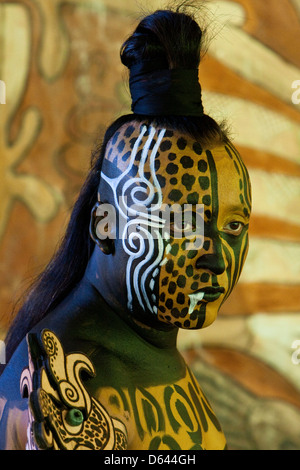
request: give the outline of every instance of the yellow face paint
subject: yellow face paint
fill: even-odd
[[[184,328],[196,328],[208,326],[214,321],[221,305],[231,292],[239,277],[246,255],[248,244],[247,230],[250,212],[250,204],[249,183],[245,168],[235,150],[230,146],[224,146],[209,150],[204,150],[196,154],[191,140],[185,148],[185,162],[190,157],[191,170],[189,174],[191,181],[188,192],[182,183],[186,177],[186,169],[182,164],[183,158],[177,150],[177,157],[173,162],[173,174],[172,178],[166,177],[167,183],[165,187],[166,202],[174,190],[171,183],[173,178],[177,179],[176,191],[180,191],[182,195],[178,202],[183,205],[187,200],[193,198],[196,202],[204,204],[204,239],[202,248],[198,250],[186,250],[187,243],[185,239],[181,240],[171,239],[161,267],[160,278],[158,316],[162,321],[169,322]],[[168,163],[163,174],[168,176]],[[172,152],[175,156],[175,147]]]

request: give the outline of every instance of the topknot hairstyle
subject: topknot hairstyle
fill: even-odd
[[[132,66],[137,64],[141,61],[151,61],[154,65],[158,62],[165,65],[165,69],[174,69],[181,68],[190,69],[199,67],[200,60],[202,33],[200,27],[193,17],[184,13],[179,11],[163,10],[159,10],[142,19],[134,32],[124,43],[121,49],[121,60],[124,65],[130,69]]]

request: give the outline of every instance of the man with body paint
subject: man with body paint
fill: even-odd
[[[221,128],[203,110],[197,72],[200,58],[201,30],[193,18],[185,12],[157,11],[144,19],[123,46],[120,57],[130,70],[130,83],[134,113],[120,118],[108,130],[101,150],[74,209],[64,244],[33,290],[10,332],[11,357],[0,379],[0,447],[4,449],[130,450],[225,449],[226,441],[220,425],[211,407],[176,346],[178,328],[199,329],[210,325],[238,280],[248,250],[248,228],[251,206],[249,177],[240,156]],[[37,302],[43,287],[46,292],[42,309]],[[116,217],[107,217],[111,207]],[[182,217],[187,207],[190,217]],[[26,325],[19,326],[26,314]]]

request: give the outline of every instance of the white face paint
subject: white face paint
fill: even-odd
[[[189,294],[188,296],[190,300],[190,304],[188,313],[189,315],[192,314],[195,308],[195,307],[199,301],[203,300],[205,292],[199,292],[197,293]]]
[[[129,257],[126,268],[126,281],[128,300],[127,307],[132,310],[133,295],[135,295],[141,308],[157,314],[157,301],[154,291],[155,284],[159,273],[159,266],[163,258],[164,246],[161,230],[164,226],[164,220],[157,215],[162,206],[162,192],[155,172],[155,160],[166,129],[157,130],[153,127],[147,128],[144,124],[134,145],[127,168],[117,178],[110,178],[103,171],[100,176],[110,187],[113,193],[114,203],[119,215],[119,236],[122,240],[123,248]],[[146,142],[142,149],[140,161],[137,161],[137,154],[147,130],[149,131]],[[138,166],[137,176],[132,177],[133,166]],[[149,180],[145,174],[145,168],[150,174]]]

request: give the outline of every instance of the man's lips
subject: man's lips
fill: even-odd
[[[199,301],[204,300],[208,302],[212,302],[218,299],[225,291],[226,290],[222,287],[218,287],[208,286],[201,289],[200,289],[193,293],[189,294],[190,303],[189,310],[189,314],[192,313],[196,305]]]
[[[215,294],[219,293],[221,294],[225,292],[225,289],[223,287],[219,286],[209,286],[202,288],[196,291],[195,293],[204,292],[204,295],[209,294]]]

